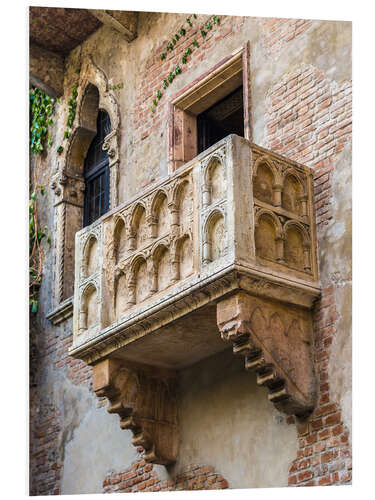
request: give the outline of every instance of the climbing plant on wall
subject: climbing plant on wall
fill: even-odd
[[[180,63],[177,64],[174,70],[167,75],[163,80],[162,89],[166,90],[169,85],[173,83],[175,77],[182,73],[181,65],[187,64],[188,59],[195,49],[199,48],[199,43],[195,38],[190,45],[186,49],[181,59]],[[174,34],[166,46],[166,51],[163,52],[160,57],[161,61],[164,61],[167,57],[167,52],[171,52],[173,51],[178,40],[186,35],[187,29],[183,25],[178,31],[178,33]],[[200,27],[200,33],[202,40],[206,37],[208,32],[213,29],[214,25],[220,24],[220,18],[214,14],[206,23]],[[158,89],[150,107],[150,111],[154,112],[157,105],[162,98],[163,94],[162,90]],[[193,27],[193,21],[198,17],[194,14],[186,19],[186,23],[189,27]]]
[[[45,189],[43,185],[39,184],[39,178],[42,162],[41,157],[48,147],[52,145],[52,139],[48,131],[49,126],[53,124],[52,116],[54,111],[55,101],[43,91],[37,88],[33,87],[29,89],[30,111],[30,152],[36,157],[33,172],[33,179],[30,180],[29,197],[29,300],[31,312],[36,314],[38,307],[38,293],[42,278],[42,268],[43,254],[41,245],[43,240],[50,241],[47,227],[41,228],[39,222],[38,218],[37,201],[38,195],[45,196]]]

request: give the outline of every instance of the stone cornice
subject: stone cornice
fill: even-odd
[[[46,315],[46,319],[47,319],[53,323],[53,325],[57,325],[69,318],[73,316],[73,296],[60,303],[55,309],[51,311]]]

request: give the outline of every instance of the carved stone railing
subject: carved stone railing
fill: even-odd
[[[166,178],[146,189],[135,198],[113,210],[76,234],[75,282],[72,355],[94,365],[94,390],[101,396],[106,395],[110,402],[109,411],[120,414],[122,428],[130,428],[134,434],[134,444],[144,446],[148,461],[165,464],[173,462],[177,457],[178,429],[176,402],[176,382],[179,370],[226,348],[226,340],[232,344],[234,352],[244,356],[246,369],[256,371],[258,384],[268,387],[269,398],[279,410],[302,417],[313,410],[315,399],[315,379],[311,355],[312,331],[311,307],[320,292],[317,267],[312,173],[310,169],[257,146],[238,136],[228,136]]]

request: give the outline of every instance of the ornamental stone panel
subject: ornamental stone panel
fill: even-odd
[[[72,355],[94,366],[94,389],[99,396],[106,396],[110,402],[109,411],[120,414],[121,427],[133,430],[135,445],[144,447],[147,461],[163,464],[175,462],[178,452],[178,422],[175,402],[179,370],[231,346],[235,354],[243,355],[245,368],[256,372],[258,384],[268,388],[270,400],[280,411],[303,418],[313,410],[316,396],[314,369],[311,353],[312,337],[312,306],[320,291],[317,268],[312,176],[309,168],[260,147],[241,137],[230,135],[127,202],[119,206],[76,234],[75,272]]]

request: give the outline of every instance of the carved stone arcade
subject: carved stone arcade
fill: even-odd
[[[281,411],[303,417],[313,410],[315,399],[315,378],[311,355],[312,329],[311,308],[320,291],[318,280],[312,174],[310,169],[255,145],[245,139],[232,135],[219,142],[171,174],[76,234],[75,277],[72,355],[94,365],[94,389],[99,396],[107,396],[110,402],[109,411],[120,414],[121,426],[134,432],[133,443],[145,447],[147,461],[163,464],[175,462],[178,451],[178,428],[176,400],[176,382],[179,370],[232,345],[234,353],[244,356],[246,369],[256,371],[258,384],[268,387],[270,401]]]

